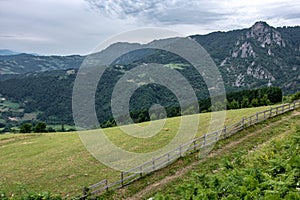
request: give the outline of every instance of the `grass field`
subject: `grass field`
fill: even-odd
[[[68,132],[66,133],[26,134],[10,134],[0,135],[0,155],[1,159],[0,166],[0,190],[6,191],[9,194],[18,194],[21,188],[25,188],[29,191],[49,191],[63,196],[80,194],[82,186],[93,184],[105,178],[111,181],[119,179],[119,172],[105,166],[95,159],[85,148],[76,132]],[[163,144],[165,144],[176,134],[180,118],[168,118],[163,129],[154,137],[150,139],[139,139],[122,134],[121,130],[117,127],[105,129],[105,133],[114,143],[122,148],[132,151],[139,152],[147,152],[157,148]],[[257,112],[268,109],[270,107],[260,107],[237,110],[227,110],[226,123],[228,125],[238,121],[243,117],[249,116]],[[199,129],[197,136],[204,134],[207,130],[211,114],[209,113],[199,114],[193,117],[200,117],[200,122]],[[145,122],[142,126],[147,125]]]
[[[5,100],[7,101],[2,101],[4,102],[0,104],[2,106],[8,108],[14,109],[15,110],[19,108],[20,107],[19,103],[11,102],[13,101]]]
[[[33,112],[31,113],[24,113],[24,115],[22,119],[23,120],[32,120],[37,118],[37,114],[39,113]]]

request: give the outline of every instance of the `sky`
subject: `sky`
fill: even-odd
[[[87,0],[0,0],[0,49],[10,49],[18,52],[35,53],[43,55],[64,55],[79,54],[84,55],[92,52],[101,43],[118,34],[141,28],[154,27],[165,28],[177,32],[184,36],[196,34],[206,34],[215,31],[225,31],[250,27],[257,21],[265,21],[270,25],[275,27],[282,26],[291,26],[300,25],[300,1],[290,0],[211,0],[209,1],[199,0]]]

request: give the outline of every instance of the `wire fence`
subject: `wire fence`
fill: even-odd
[[[99,194],[105,191],[118,189],[123,187],[142,177],[151,172],[162,168],[163,167],[167,166],[175,161],[179,158],[195,152],[200,150],[200,155],[205,156],[214,145],[219,140],[227,138],[240,131],[248,127],[260,122],[264,121],[269,118],[276,116],[295,109],[300,107],[300,99],[292,103],[286,104],[269,109],[255,114],[241,120],[234,124],[227,126],[220,130],[210,133],[204,135],[196,138],[164,154],[154,158],[146,162],[127,171],[120,172],[120,179],[114,182],[110,183],[105,179],[95,184],[88,187],[83,188],[83,194],[82,199],[86,198],[88,195],[92,195]],[[139,171],[139,173],[135,172]]]

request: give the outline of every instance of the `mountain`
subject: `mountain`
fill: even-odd
[[[6,56],[9,55],[16,55],[21,54],[23,53],[13,51],[8,49],[0,49],[0,55]],[[35,53],[26,53],[28,54],[36,56],[39,56],[39,54]]]
[[[215,32],[205,35],[193,35],[189,37],[203,46],[210,55],[221,73],[225,84],[226,92],[232,92],[269,86],[277,86],[283,89],[284,94],[293,93],[300,90],[300,27],[273,27],[264,22],[256,22],[252,27],[243,29],[224,32]],[[69,56],[36,56],[25,54],[0,56],[0,91],[0,95],[19,103],[24,113],[15,113],[19,117],[30,114],[38,113],[37,119],[51,123],[72,123],[72,90],[78,69],[86,57],[77,55]],[[153,41],[148,44],[132,44],[124,42],[113,44],[104,50],[93,55],[101,58],[101,62],[110,62],[99,82],[95,98],[97,116],[100,123],[110,120],[112,115],[110,106],[113,88],[123,75],[130,70],[139,65],[150,63],[159,63],[176,70],[186,78],[196,93],[198,100],[206,99],[209,94],[203,78],[191,64],[179,56],[172,53],[157,49],[153,49],[149,47],[170,43],[177,38],[166,39]],[[178,106],[178,101],[175,95],[166,88],[155,84],[145,85],[141,84],[139,88],[134,92],[130,100],[130,111],[148,110],[153,103],[160,104],[166,107]],[[113,55],[124,52],[130,52],[111,61]],[[11,111],[5,117],[13,117],[14,115]]]
[[[217,32],[206,35],[195,35],[191,37],[201,44],[210,54],[219,68],[222,74],[226,85],[231,88],[253,88],[263,86],[272,85],[281,87],[285,92],[290,93],[300,90],[300,26],[276,28],[270,26],[265,22],[256,22],[253,26],[247,29],[238,30],[226,32]]]
[[[21,53],[13,51],[12,51],[8,49],[0,49],[0,55],[16,55]]]
[[[256,22],[252,27],[239,30],[235,30],[227,32],[215,32],[205,35],[196,35],[188,36],[203,46],[211,56],[221,72],[225,83],[228,89],[233,90],[247,88],[253,88],[270,85],[282,87],[286,93],[291,93],[299,90],[300,58],[300,26],[275,28],[269,25],[265,22]],[[20,55],[0,56],[0,75],[11,74],[24,74],[30,72],[39,72],[75,68],[79,68],[85,56],[35,56],[27,54],[18,54]],[[174,56],[163,56],[166,52],[150,49],[134,50],[143,47],[154,46],[172,39],[156,40],[148,44],[144,44],[120,42],[113,44],[98,54],[108,56],[114,53],[125,49],[133,51],[115,60],[113,64],[127,65],[131,63],[155,62],[167,64],[177,62],[184,62],[183,59],[174,59]]]
[[[31,72],[41,72],[55,70],[79,68],[84,58],[85,57],[77,55],[67,56],[35,56],[30,54],[26,54],[22,53],[23,54],[12,55],[0,56],[0,75],[15,74],[15,75],[28,73]]]

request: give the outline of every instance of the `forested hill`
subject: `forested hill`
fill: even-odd
[[[257,22],[252,27],[228,32],[216,32],[206,35],[194,35],[189,37],[201,44],[211,56],[222,74],[227,92],[233,92],[248,89],[252,89],[270,86],[276,86],[283,89],[284,94],[289,94],[300,90],[300,26],[275,28],[264,22]],[[4,102],[3,105],[14,105],[13,108],[3,106],[0,124],[11,118],[18,122],[24,120],[39,120],[57,123],[72,123],[72,113],[71,102],[73,86],[77,71],[86,56],[38,56],[26,54],[0,56],[0,96],[19,105]],[[159,63],[176,70],[186,77],[196,93],[199,101],[208,98],[208,90],[203,79],[192,66],[183,59],[171,53],[158,50],[145,49],[131,52],[119,58],[108,67],[99,82],[96,97],[96,108],[100,122],[110,119],[111,114],[110,105],[111,94],[116,83],[125,73],[140,64],[149,63]],[[176,97],[167,88],[153,84],[140,87],[133,95],[130,101],[131,111],[147,110],[153,103],[161,104],[165,107],[177,107],[178,103]],[[147,48],[147,45],[123,43],[115,43],[103,51],[112,52],[127,46],[142,46]],[[163,42],[162,39],[151,43]]]
[[[239,30],[235,30],[226,32],[215,32],[205,35],[195,35],[189,36],[202,45],[208,52],[215,62],[222,74],[227,89],[231,90],[252,88],[271,85],[281,87],[285,93],[294,93],[300,89],[300,26],[275,28],[269,25],[265,22],[256,22],[252,27]],[[28,54],[19,54],[17,55],[0,55],[0,80],[18,77],[24,74],[66,69],[78,69],[86,56],[72,55],[74,56],[36,56]],[[154,62],[164,64],[183,64],[184,60],[165,52],[159,51],[150,51],[146,49],[141,51],[134,51],[117,59],[116,63],[126,65],[134,63]],[[120,49],[130,46],[140,46],[147,47],[147,45],[133,44],[124,42],[113,44],[103,51],[107,52],[114,52]],[[161,42],[164,40],[157,40],[148,44],[152,44]]]
[[[57,70],[79,68],[82,62],[85,57],[77,55],[67,56],[38,56],[29,54],[21,53],[23,54],[11,55],[0,55],[0,79],[14,78],[19,76],[12,76],[15,75],[19,75],[29,73],[34,73]]]
[[[245,29],[226,32],[216,32],[206,35],[195,35],[191,37],[201,44],[209,53],[219,68],[227,85],[234,88],[246,87],[251,88],[263,85],[273,85],[281,87],[286,92],[295,92],[300,90],[300,26],[292,27],[283,27],[275,28],[264,22],[257,22],[252,27]]]

